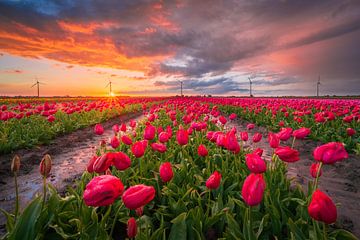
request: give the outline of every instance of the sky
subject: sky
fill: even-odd
[[[41,96],[91,96],[101,96],[109,94],[108,81],[112,82],[113,93],[117,95],[139,95],[154,96],[180,94],[180,81],[185,95],[221,95],[244,96],[249,95],[249,77],[252,81],[253,94],[257,96],[316,95],[316,83],[320,75],[320,95],[360,95],[360,0],[290,0],[274,1],[256,0],[170,0],[166,1],[134,0],[1,0],[0,5],[0,96],[36,95],[36,87],[31,88],[37,79],[41,82],[40,91]]]

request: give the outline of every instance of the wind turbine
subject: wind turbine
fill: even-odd
[[[250,89],[250,97],[253,97],[252,92],[252,86],[253,82],[252,82],[250,77],[248,77],[250,87],[249,91]]]
[[[40,86],[39,88],[40,84],[43,84],[44,86],[44,83],[39,82],[37,77],[34,79],[36,79],[36,83],[31,86],[32,89],[36,84],[37,86],[37,96],[39,99],[40,95]]]
[[[110,90],[109,94],[111,97],[113,93],[112,92],[112,83],[110,79],[108,83],[105,87],[105,88],[109,86]]]
[[[317,97],[319,97],[319,86],[321,85],[320,80],[320,75],[319,75],[317,83]]]
[[[178,80],[178,81],[180,84],[181,90],[180,88],[181,92],[181,95],[179,96],[183,97],[183,81]]]

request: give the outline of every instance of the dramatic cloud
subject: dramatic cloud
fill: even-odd
[[[0,51],[13,55],[36,59],[50,59],[65,63],[67,71],[76,69],[76,65],[134,71],[140,73],[135,76],[123,76],[116,74],[109,74],[105,71],[95,71],[96,75],[102,75],[132,81],[136,84],[142,81],[152,82],[151,86],[158,89],[146,89],[149,94],[174,93],[178,91],[179,81],[183,81],[185,91],[195,94],[243,94],[248,92],[248,76],[253,75],[253,85],[258,94],[281,93],[298,85],[297,89],[303,89],[298,94],[312,94],[313,83],[320,74],[329,83],[322,88],[329,93],[353,93],[360,90],[360,86],[349,86],[359,81],[360,61],[360,51],[358,45],[360,41],[360,1],[352,0],[339,1],[335,0],[249,1],[245,0],[233,1],[201,0],[197,1],[185,0],[163,1],[144,0],[100,1],[95,0],[57,1],[32,0],[20,1],[6,0],[0,2]],[[144,90],[133,89],[130,93],[139,94]],[[337,84],[341,81],[350,84]]]

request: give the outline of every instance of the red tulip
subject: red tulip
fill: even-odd
[[[311,132],[312,131],[308,128],[303,127],[303,128],[298,129],[293,131],[292,135],[297,139],[303,139],[308,136]]]
[[[130,238],[135,238],[135,237],[137,234],[137,225],[136,221],[134,217],[132,217],[128,220],[127,225],[127,236]]]
[[[160,176],[163,182],[168,182],[172,179],[174,175],[171,164],[170,162],[166,162],[161,164],[159,170]]]
[[[275,153],[282,161],[289,162],[295,162],[299,160],[299,152],[296,150],[291,148],[291,147],[285,146],[287,147],[280,147],[276,148]]]
[[[254,153],[249,153],[251,154],[246,154],[246,164],[249,169],[252,173],[262,173],[266,171],[266,164],[264,160],[258,155]]]
[[[278,137],[275,133],[271,133],[271,131],[268,136],[268,140],[271,148],[276,148],[278,147],[280,143],[280,139]]]
[[[170,137],[170,135],[166,132],[161,132],[159,135],[159,141],[162,143],[164,143],[168,141]]]
[[[131,160],[128,155],[122,152],[114,152],[116,153],[111,153],[113,159],[113,163],[115,167],[119,170],[125,170],[131,166]]]
[[[318,147],[314,150],[313,155],[315,160],[323,162],[325,164],[332,164],[338,161],[348,158],[348,154],[344,147],[343,143],[337,142],[331,142],[326,144],[325,144]]]
[[[137,141],[139,142],[136,142],[132,145],[131,150],[135,157],[138,158],[142,157],[144,155],[145,151],[144,143],[141,141]]]
[[[233,131],[231,131],[227,133],[225,137],[225,145],[226,149],[227,149],[232,152],[236,153],[240,152],[240,146],[237,140],[236,135]]]
[[[313,163],[310,168],[310,172],[312,177],[315,178],[317,177],[318,170],[320,165],[319,163]],[[322,170],[320,170],[319,177],[322,175]]]
[[[256,133],[253,135],[253,139],[252,139],[254,143],[256,143],[260,141],[261,141],[262,137],[262,134],[260,133]]]
[[[188,132],[181,127],[180,127],[176,134],[176,137],[179,145],[186,145],[188,142]]]
[[[40,163],[40,172],[43,177],[47,178],[49,175],[51,170],[52,164],[52,160],[49,154],[46,154],[42,159]]]
[[[282,128],[280,132],[278,133],[277,134],[280,140],[283,141],[287,141],[291,136],[292,132],[292,128]]]
[[[347,127],[346,132],[348,136],[352,136],[356,134],[356,131],[352,128],[348,128]]]
[[[248,139],[248,133],[246,132],[242,132],[240,133],[242,141],[247,141]]]
[[[202,157],[206,157],[208,155],[208,151],[206,147],[202,144],[200,144],[198,148],[198,155]]]
[[[120,144],[120,140],[115,136],[113,136],[110,141],[110,146],[111,144],[112,148],[116,149]]]
[[[129,124],[132,129],[133,127],[133,130],[136,126],[136,121],[134,120],[130,120],[130,124]]]
[[[95,134],[100,135],[102,135],[104,133],[104,129],[101,124],[96,124],[94,128],[94,130]]]
[[[123,123],[120,128],[120,129],[122,132],[126,132],[127,128],[126,124],[124,123]]]
[[[251,173],[245,180],[242,189],[242,196],[246,204],[250,206],[255,206],[261,203],[266,185],[262,175],[261,174],[257,174]]]
[[[237,115],[235,113],[231,113],[229,116],[229,119],[232,120],[236,119]]]
[[[220,186],[221,179],[222,177],[220,173],[216,171],[214,171],[214,173],[208,178],[206,182],[206,186],[207,188],[215,190],[216,189]]]
[[[95,162],[98,157],[99,156],[93,156],[88,163],[87,167],[87,171],[90,173],[94,172],[93,167],[94,162]]]
[[[259,148],[256,149],[252,152],[255,154],[256,154],[261,157],[263,153],[263,149]]]
[[[136,185],[129,188],[125,191],[122,197],[123,202],[125,206],[129,209],[134,210],[145,205],[151,201],[152,201],[155,196],[155,188],[152,186],[148,186],[141,184],[140,185]]]
[[[248,124],[247,125],[247,129],[249,130],[254,129],[255,125],[256,124],[250,123]]]
[[[96,173],[100,173],[104,172],[112,165],[113,161],[112,154],[110,153],[105,153],[105,154],[101,156],[96,159],[93,165],[93,169]]]
[[[219,119],[220,123],[224,125],[228,122],[227,121],[225,117],[224,116],[220,116]]]
[[[54,122],[55,121],[55,117],[52,115],[50,115],[47,117],[47,121],[50,122]]]
[[[84,201],[87,206],[95,206],[93,207],[111,205],[122,193],[124,189],[122,182],[118,178],[111,175],[102,175],[93,178],[86,186],[83,196]]]
[[[166,145],[165,145],[161,143],[152,143],[151,146],[153,150],[158,152],[162,153],[166,152],[167,148]]]
[[[132,143],[133,143],[131,138],[129,136],[125,135],[124,134],[121,138],[121,139],[124,144],[130,146],[128,145],[132,145]]]
[[[144,135],[144,139],[149,140],[153,140],[155,136],[156,130],[156,128],[155,127],[151,125],[147,125],[145,128]]]
[[[324,193],[318,189],[313,193],[311,201],[308,207],[308,212],[311,217],[316,220],[319,221],[323,222],[327,224],[330,224],[335,222],[337,218],[337,210],[335,205],[329,196],[328,196]]]
[[[112,130],[115,132],[113,133],[118,133],[120,130],[120,128],[118,124],[114,124],[116,125],[113,125]]]

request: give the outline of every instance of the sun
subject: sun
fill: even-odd
[[[109,96],[110,94],[110,97],[115,97],[117,95],[113,92],[110,92]]]

